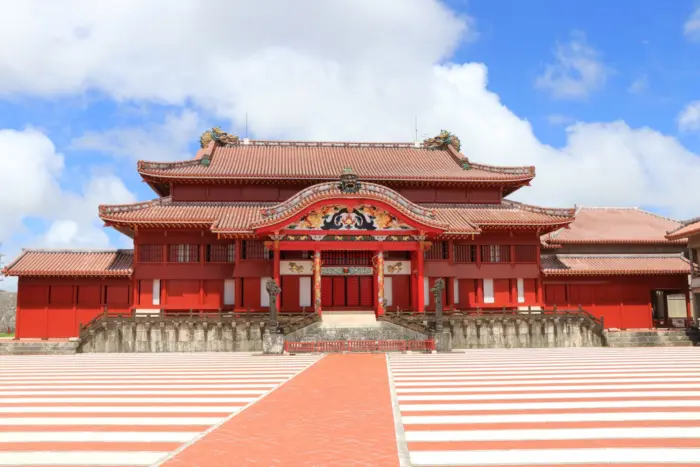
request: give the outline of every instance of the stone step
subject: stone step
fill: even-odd
[[[27,342],[10,340],[8,341],[0,341],[0,354],[9,355],[65,355],[76,354],[79,342]]]
[[[621,342],[609,343],[609,347],[615,348],[618,347],[689,347],[695,345],[690,341],[682,341],[660,342],[653,342],[650,341],[646,342]]]
[[[621,342],[632,341],[669,341],[688,340],[692,340],[692,338],[686,335],[679,335],[677,336],[643,336],[621,337],[608,337],[609,342],[617,341]]]

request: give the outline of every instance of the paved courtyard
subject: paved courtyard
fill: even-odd
[[[638,465],[700,465],[700,349],[692,348],[479,350],[442,355],[402,354],[263,357],[247,354],[97,354],[66,356],[0,357],[0,466],[133,466],[137,465],[192,466],[431,466]]]

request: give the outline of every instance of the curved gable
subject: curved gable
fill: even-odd
[[[418,230],[437,233],[447,230],[448,225],[438,220],[434,211],[420,206],[413,203],[395,191],[381,185],[364,182],[354,191],[343,190],[338,182],[329,182],[315,185],[301,191],[284,202],[272,207],[261,210],[262,219],[251,226],[256,232],[260,233],[282,230],[330,230],[403,231]],[[478,228],[474,227],[474,233],[479,233]]]

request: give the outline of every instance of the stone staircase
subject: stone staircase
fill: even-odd
[[[77,353],[79,342],[77,341],[25,341],[9,339],[5,340],[0,340],[0,355],[68,355]]]
[[[373,312],[358,311],[358,312],[349,311],[347,312],[325,312],[322,316],[322,320],[291,333],[285,335],[285,340],[293,342],[352,341],[369,340],[427,340],[426,334],[397,325],[393,323],[382,321],[377,321]]]
[[[623,331],[615,332],[607,331],[606,336],[607,346],[612,347],[648,347],[661,346],[668,347],[700,345],[700,330],[692,328],[682,329],[638,331]]]

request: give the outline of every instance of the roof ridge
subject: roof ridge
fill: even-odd
[[[73,248],[75,249],[68,248],[64,249],[58,248],[23,248],[21,252],[28,253],[132,253],[135,251],[133,249],[123,248],[106,249],[94,248]]]
[[[98,209],[99,215],[119,212],[129,212],[148,208],[157,205],[172,204],[172,199],[171,195],[166,197],[162,197],[140,202],[125,204],[113,204],[115,205],[103,204],[99,205]]]
[[[682,253],[623,253],[619,254],[613,253],[605,254],[607,253],[593,253],[589,254],[581,253],[555,253],[542,256],[552,256],[570,258],[680,258],[686,258]]]
[[[677,223],[680,223],[681,221],[646,210],[638,206],[621,206],[617,207],[613,206],[578,206],[579,210],[583,209],[594,210],[624,210],[637,211],[641,213],[649,215],[662,219]],[[700,218],[697,219],[700,220]]]
[[[544,207],[533,205],[523,203],[507,199],[503,199],[501,204],[507,204],[512,206],[516,206],[521,209],[532,212],[564,217],[575,217],[576,212],[576,208],[554,208]]]

